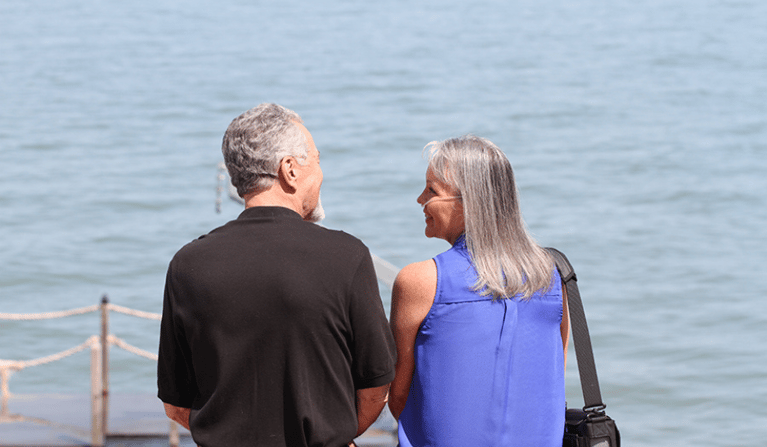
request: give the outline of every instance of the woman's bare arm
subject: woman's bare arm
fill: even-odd
[[[391,385],[389,403],[389,408],[397,421],[406,404],[414,371],[414,346],[419,327],[428,313],[433,303],[437,285],[437,272],[436,265],[432,259],[409,265],[402,269],[397,276],[393,287],[390,317],[390,322],[397,349],[397,358],[395,378]]]

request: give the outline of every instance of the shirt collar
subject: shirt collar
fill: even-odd
[[[256,206],[247,208],[239,215],[238,219],[273,217],[271,218],[295,218],[301,220],[303,220],[301,216],[295,211],[286,207],[274,206]]]

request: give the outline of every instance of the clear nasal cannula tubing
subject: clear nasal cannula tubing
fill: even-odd
[[[459,199],[462,197],[460,196],[449,196],[447,197],[434,197],[429,200],[422,205],[422,208],[424,208],[430,203],[433,201],[439,201],[450,200]]]

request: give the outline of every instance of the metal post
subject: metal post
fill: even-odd
[[[106,294],[102,296],[100,310],[101,308],[101,335],[100,339],[101,349],[101,392],[103,405],[101,426],[105,436],[108,432],[109,394],[109,344],[108,340],[109,326],[109,312],[108,305],[109,301]]]
[[[104,432],[102,424],[103,418],[103,406],[101,377],[101,347],[98,338],[92,336],[91,353],[91,446],[100,447],[104,446]]]

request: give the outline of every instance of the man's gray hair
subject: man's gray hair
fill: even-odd
[[[466,242],[478,275],[475,289],[483,295],[491,295],[497,298],[509,298],[520,292],[527,299],[536,291],[549,289],[553,271],[553,261],[544,249],[537,244],[527,230],[521,214],[512,166],[503,152],[489,140],[471,135],[430,143],[426,147],[429,151],[429,165],[436,177],[458,190],[462,201],[464,213]]]
[[[244,198],[246,194],[263,191],[273,185],[278,175],[278,170],[281,160],[287,156],[293,156],[300,160],[305,160],[308,155],[308,141],[298,125],[302,120],[298,114],[291,110],[276,104],[262,104],[245,112],[233,120],[228,127],[223,138],[222,149],[225,163],[233,185],[237,189],[238,195]]]

